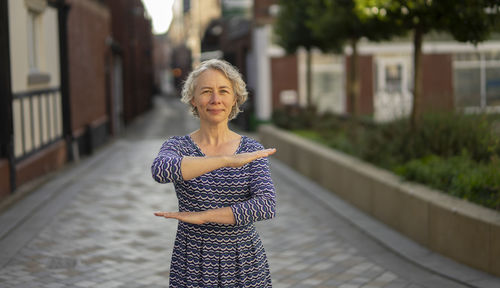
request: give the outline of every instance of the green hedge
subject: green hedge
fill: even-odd
[[[412,129],[407,119],[377,125],[367,119],[350,119],[327,114],[318,116],[312,110],[277,110],[273,116],[274,122],[277,126],[293,131],[297,134],[352,155],[394,172],[408,180],[419,182],[450,194],[500,211],[500,135],[494,132],[500,124],[500,115],[466,115],[455,113],[428,114],[423,116],[417,128]]]
[[[471,158],[466,152],[463,155],[444,158],[434,155],[430,155],[424,158],[412,160],[396,168],[395,172],[400,175],[409,180],[423,183],[446,192],[452,195],[495,209],[500,210],[500,163],[498,160],[487,163],[478,163]]]

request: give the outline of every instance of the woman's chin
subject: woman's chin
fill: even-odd
[[[218,124],[228,122],[228,115],[225,115],[224,113],[221,113],[217,114],[213,114],[202,117],[200,117],[200,120],[203,122],[213,124]]]

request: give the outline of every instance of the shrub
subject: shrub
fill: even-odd
[[[402,163],[431,155],[437,155],[445,158],[458,155],[464,150],[477,162],[488,161],[495,155],[500,155],[500,146],[499,137],[492,133],[491,119],[483,115],[465,115],[450,113],[423,115],[420,125],[416,130],[412,130],[407,120],[400,120],[382,125],[366,134],[365,143],[366,149],[363,149],[361,157],[368,161],[378,164],[387,168],[393,163]],[[385,160],[381,157],[391,157]]]
[[[500,115],[465,115],[456,113],[424,114],[417,129],[411,129],[408,119],[404,119],[382,124],[375,124],[365,120],[351,119],[330,114],[316,115],[314,111],[295,108],[274,111],[273,118],[277,126],[291,130],[302,136],[352,155],[394,172],[409,180],[423,183],[454,195],[500,211],[500,120]]]
[[[423,158],[410,161],[396,168],[395,172],[408,180],[422,183],[441,190],[455,196],[495,209],[500,210],[500,171],[498,168],[498,160],[487,163],[478,163],[471,158],[465,151],[462,155],[444,158],[435,155],[431,155]]]

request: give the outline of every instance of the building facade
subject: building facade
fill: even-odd
[[[90,153],[105,142],[111,136],[119,134],[120,127],[151,107],[153,83],[151,22],[140,1],[64,0],[7,0],[0,3],[0,58],[2,65],[0,72],[1,85],[0,126],[0,199],[9,196],[16,188],[49,172],[59,169],[68,161]],[[114,22],[129,28],[125,29],[114,28]],[[115,35],[123,30],[134,35]]]
[[[447,111],[462,110],[468,112],[486,111],[491,112],[500,112],[499,98],[500,92],[500,41],[494,39],[476,45],[461,43],[451,40],[444,40],[435,37],[424,42],[423,47],[422,67],[423,75],[422,83],[423,107],[424,111]],[[255,114],[260,121],[266,121],[270,119],[273,110],[288,105],[306,106],[306,51],[299,49],[294,55],[286,55],[283,49],[273,43],[273,20],[279,10],[278,1],[268,0],[254,0],[253,12],[252,46],[250,53],[248,80],[250,86],[255,87]],[[359,42],[359,56],[358,67],[360,83],[360,113],[378,122],[383,122],[407,116],[411,113],[413,100],[413,49],[411,41],[393,41],[378,43],[363,41]],[[342,54],[324,54],[317,50],[313,50],[312,63],[312,94],[313,104],[320,113],[329,112],[339,114],[350,114],[353,110],[346,92],[352,50],[347,46]]]
[[[0,171],[2,179],[0,194],[5,196],[18,186],[40,175],[60,167],[67,161],[67,148],[64,141],[63,120],[63,97],[61,87],[61,60],[60,53],[58,11],[54,4],[43,0],[34,0],[18,1],[3,1],[1,10],[3,22],[2,40],[7,40],[3,44],[9,46],[2,50],[2,81],[3,85],[2,92],[3,104],[1,108],[4,119],[2,133],[2,160],[0,160]]]

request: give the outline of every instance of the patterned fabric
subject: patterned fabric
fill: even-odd
[[[271,177],[267,158],[262,158],[237,168],[226,167],[215,170],[188,181],[183,180],[180,165],[183,156],[205,156],[189,135],[172,137],[164,143],[152,166],[153,177],[157,182],[164,183],[173,182],[179,202],[179,211],[200,211],[231,206],[236,221],[235,225],[210,223],[199,225],[179,222],[172,258],[170,276],[170,287],[260,287],[272,287],[268,263],[264,249],[253,222],[273,218],[275,214],[275,192]],[[236,153],[250,152],[264,149],[260,143],[243,135]]]

